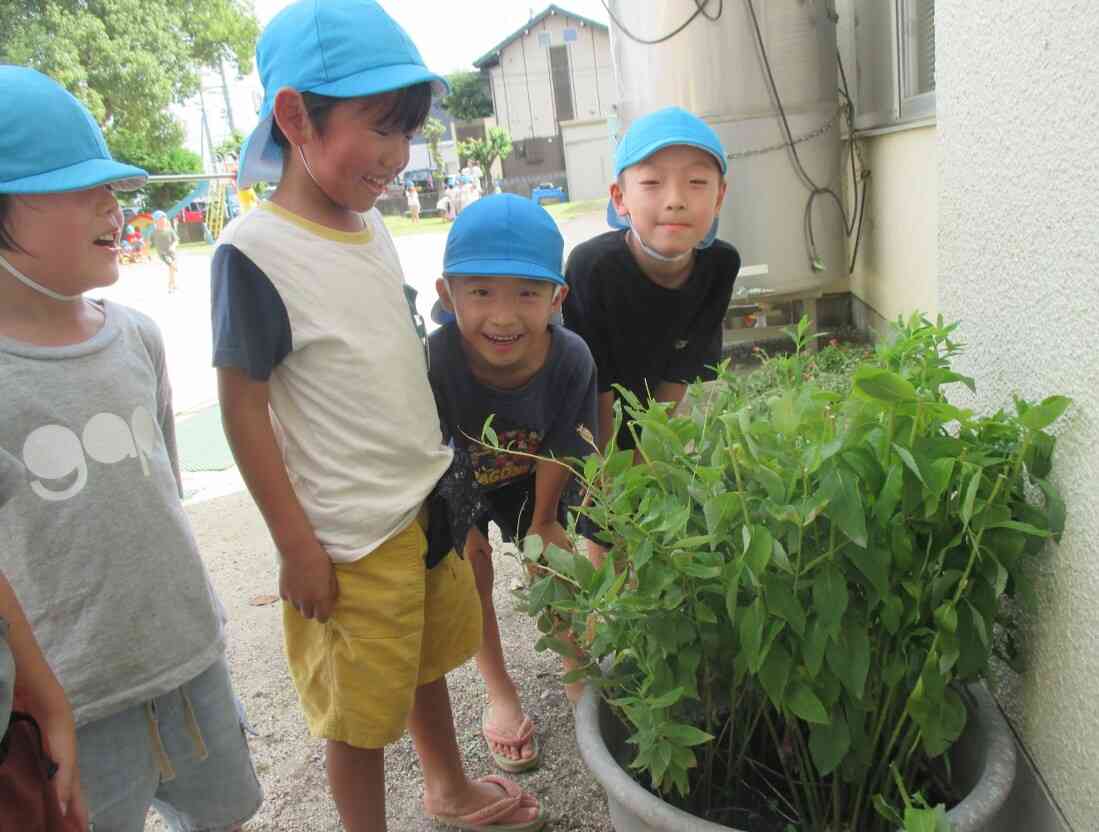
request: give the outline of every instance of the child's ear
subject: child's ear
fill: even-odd
[[[454,312],[453,303],[446,280],[442,276],[436,279],[436,288],[439,299],[445,310],[452,313]]]
[[[273,112],[274,119],[290,143],[295,146],[302,145],[314,138],[313,126],[303,99],[298,91],[290,87],[285,87],[277,91]]]
[[[569,292],[570,287],[566,284],[555,285],[555,288],[551,307],[554,312],[559,311]]]
[[[610,185],[610,196],[616,212],[619,216],[625,218],[628,214],[628,210],[624,203],[624,197],[622,189],[618,182],[615,182]]]
[[[715,217],[720,211],[727,192],[727,182],[724,177],[720,181],[718,193],[715,208]]]

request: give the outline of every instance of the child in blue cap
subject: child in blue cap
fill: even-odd
[[[539,749],[532,721],[525,715],[515,686],[507,671],[492,598],[493,564],[486,530],[490,519],[498,525],[506,541],[520,541],[528,534],[538,534],[544,543],[572,549],[563,527],[566,505],[578,503],[577,494],[562,499],[572,482],[568,469],[554,462],[487,450],[477,441],[489,416],[500,445],[542,457],[584,457],[593,450],[589,439],[595,426],[596,378],[592,356],[580,336],[549,322],[558,313],[568,291],[561,273],[563,240],[551,216],[537,204],[512,194],[491,195],[470,205],[458,216],[446,240],[443,277],[436,282],[440,298],[432,315],[444,325],[429,336],[430,376],[446,439],[471,458],[472,470],[464,493],[451,493],[454,535],[474,567],[484,620],[484,641],[476,659],[488,692],[482,716],[482,730],[496,763],[506,771],[522,771],[538,765]]]
[[[564,324],[584,338],[595,357],[599,378],[597,442],[602,449],[613,443],[621,450],[636,445],[626,417],[617,435],[611,437],[616,384],[646,403],[650,398],[677,406],[686,393],[688,381],[712,378],[721,355],[722,324],[741,263],[735,247],[716,238],[719,214],[726,190],[727,161],[719,137],[704,121],[683,109],[670,107],[636,119],[618,144],[607,212],[608,224],[615,229],[578,245],[571,253],[565,271],[570,290],[564,306]],[[599,565],[605,550],[591,539],[596,533],[585,517],[579,526],[589,541],[589,556]]]
[[[84,294],[116,282],[123,215],[112,191],[141,186],[145,171],[113,161],[97,124],[81,104],[53,80],[26,67],[2,66],[0,74],[0,298],[0,446],[20,462],[0,531],[0,568],[16,591],[43,651],[71,703],[76,726],[79,770],[90,817],[98,832],[140,829],[152,803],[172,830],[234,830],[257,811],[261,799],[224,657],[223,613],[212,592],[181,503],[171,395],[162,340],[154,322],[135,311]]]
[[[427,376],[426,345],[392,240],[374,203],[408,163],[410,139],[427,118],[433,94],[446,90],[445,81],[429,71],[406,33],[372,0],[310,0],[289,5],[270,21],[257,46],[257,65],[265,93],[259,124],[242,150],[237,180],[241,188],[260,180],[279,182],[270,200],[226,226],[212,263],[214,353],[224,425],[240,470],[266,520],[278,550],[285,644],[289,666],[311,734],[325,738],[329,784],[344,826],[351,831],[385,829],[384,748],[409,729],[424,770],[426,812],[447,823],[469,829],[537,830],[545,823],[537,799],[501,777],[467,780],[457,746],[445,675],[478,652],[482,625],[472,568],[452,552],[428,569],[425,500],[451,464]]]
[[[689,112],[672,107],[636,119],[617,146],[607,219],[613,230],[578,245],[571,253],[565,271],[570,290],[563,309],[566,326],[580,334],[591,348],[599,373],[599,446],[604,447],[614,438],[619,448],[633,448],[634,439],[624,424],[617,437],[611,437],[614,385],[621,385],[645,403],[650,397],[677,405],[685,395],[687,382],[714,377],[710,367],[720,360],[722,324],[741,262],[736,248],[716,238],[718,217],[726,189],[727,162],[720,140],[706,123]]]

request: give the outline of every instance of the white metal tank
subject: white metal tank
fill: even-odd
[[[737,245],[745,266],[768,264],[769,277],[746,282],[754,286],[815,279],[824,287],[846,274],[842,217],[832,197],[819,195],[813,205],[813,234],[824,271],[813,271],[806,242],[805,215],[809,191],[795,170],[789,149],[781,147],[785,137],[763,65],[747,0],[609,0],[612,55],[617,87],[618,124],[611,126],[618,138],[639,115],[667,106],[680,106],[706,119],[720,136],[729,159],[728,193],[721,214],[719,237]],[[753,0],[765,49],[794,140],[829,127],[820,135],[796,144],[804,169],[816,184],[840,192],[840,120],[837,115],[836,27],[829,0]],[[636,39],[655,40],[682,26],[694,14],[694,19],[681,31],[660,44],[642,44]]]

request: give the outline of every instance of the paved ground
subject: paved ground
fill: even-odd
[[[253,605],[257,597],[276,592],[277,582],[273,546],[262,520],[233,469],[218,473],[187,473],[185,480],[188,513],[215,586],[228,611],[229,658],[235,683],[258,735],[251,743],[257,770],[266,793],[266,804],[247,830],[327,832],[341,828],[326,790],[321,744],[307,736],[284,664],[278,604]],[[537,631],[527,618],[513,610],[510,589],[519,579],[518,565],[509,557],[499,557],[496,602],[505,649],[529,713],[539,726],[545,763],[539,770],[518,778],[542,797],[559,832],[607,832],[611,829],[602,792],[584,769],[576,751],[571,710],[556,679],[560,667],[553,654],[533,652]],[[166,271],[158,264],[123,267],[121,280],[103,295],[144,311],[158,322],[165,337],[178,419],[205,410],[216,400],[215,376],[210,368],[209,255],[186,253],[180,259],[179,292],[166,294]],[[390,830],[416,832],[438,828],[422,817],[419,800],[423,783],[408,738],[387,751],[387,810]],[[450,675],[450,684],[459,739],[470,773],[488,774],[490,763],[478,730],[484,689],[472,663]],[[420,292],[420,311],[426,317],[435,295],[434,282],[440,270],[445,237],[441,234],[400,237],[396,241],[408,281]],[[567,248],[605,230],[601,213],[562,222]],[[150,818],[147,830],[163,829],[158,819]]]

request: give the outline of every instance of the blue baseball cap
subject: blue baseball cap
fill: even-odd
[[[260,121],[241,149],[237,180],[239,188],[247,187],[259,181],[278,182],[282,173],[282,150],[272,137],[273,112],[276,95],[283,87],[338,98],[353,98],[385,93],[429,81],[436,95],[444,95],[449,89],[446,81],[426,68],[418,50],[406,33],[375,0],[300,0],[279,12],[267,25],[257,45],[257,67],[265,93],[259,115]]]
[[[148,177],[145,170],[113,160],[98,124],[88,110],[73,96],[53,79],[30,68],[10,65],[0,65],[0,180],[0,193],[23,194],[55,193],[82,190],[108,184],[119,190],[133,190],[141,187]]]
[[[564,240],[553,219],[539,204],[516,195],[502,193],[481,198],[467,207],[458,215],[448,235],[444,255],[443,276],[448,277],[477,276],[506,276],[548,281],[558,285],[566,284],[562,272]],[[445,324],[454,318],[437,300],[431,311],[432,320],[439,324]]]
[[[672,146],[691,146],[710,153],[718,163],[723,177],[727,172],[728,167],[724,150],[718,135],[704,120],[681,108],[668,107],[646,115],[634,121],[616,147],[613,178],[617,179],[624,170],[643,161],[662,149]],[[607,209],[607,221],[610,228],[625,229],[630,227],[628,218],[619,215],[615,209],[613,201],[609,199]],[[714,222],[706,236],[695,248],[702,249],[709,247],[716,237],[718,230],[718,221],[716,217]]]

